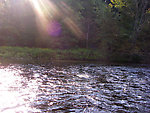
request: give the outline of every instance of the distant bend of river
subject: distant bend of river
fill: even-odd
[[[95,64],[80,64],[59,66],[51,65],[47,66],[31,65],[32,64],[24,65],[15,64],[11,65],[1,65],[0,68],[0,113],[30,113],[34,112],[41,113],[45,112],[60,113],[66,113],[70,112],[81,113],[150,113],[150,67],[146,66],[147,67],[121,66],[110,66]]]

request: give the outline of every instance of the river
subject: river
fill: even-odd
[[[45,112],[50,113],[70,113],[68,112],[77,113],[146,113],[150,112],[150,67],[148,66],[112,65],[90,64],[86,64],[60,65],[34,65],[30,64],[26,65],[16,64],[9,65],[1,65],[0,68],[0,113],[41,113]]]

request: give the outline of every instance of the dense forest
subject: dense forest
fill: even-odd
[[[119,56],[125,56],[131,55],[135,57],[136,60],[142,56],[150,56],[150,0],[0,0],[0,46],[13,46],[28,47],[41,48],[62,49],[60,50],[69,49],[84,48],[92,50],[97,50],[106,55],[104,56],[115,58]]]

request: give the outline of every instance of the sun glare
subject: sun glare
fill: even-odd
[[[60,2],[60,4],[53,3],[55,2],[50,0],[29,0],[29,1],[32,6],[34,10],[36,15],[37,23],[39,30],[39,31],[47,33],[48,35],[55,36],[59,36],[62,30],[61,29],[61,23],[56,19],[61,19],[64,24],[77,36],[80,37],[82,33],[80,28],[74,19],[76,18],[73,11],[66,3],[62,2]]]
[[[0,84],[0,112],[5,113],[22,113],[22,111],[26,113],[27,112],[31,110],[32,110],[31,105],[30,105],[32,101],[34,101],[35,96],[36,98],[36,93],[34,92],[34,88],[31,87],[34,86],[35,88],[36,84],[34,82],[32,86],[32,84],[28,83],[26,87],[23,86],[23,83],[27,83],[29,81],[24,78],[18,75],[18,74],[22,72],[19,70],[4,69],[0,69],[0,73],[1,77],[0,82],[1,86]],[[36,92],[39,89],[35,89]],[[30,100],[27,99],[30,98]]]

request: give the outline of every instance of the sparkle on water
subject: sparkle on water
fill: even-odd
[[[18,65],[0,66],[0,112],[5,113],[12,113],[45,112],[64,112],[91,113],[120,112],[130,113],[137,112],[150,112],[150,67],[142,67],[120,66],[105,66],[94,64],[95,65],[88,64],[84,65],[80,64],[81,65],[56,66],[46,66],[24,65]]]

